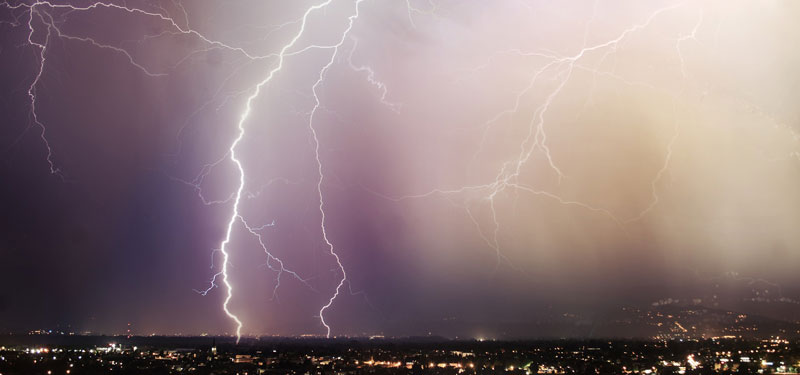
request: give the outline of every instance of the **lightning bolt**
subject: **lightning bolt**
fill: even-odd
[[[270,56],[254,56],[239,47],[233,47],[218,41],[211,40],[195,30],[182,28],[170,17],[163,14],[116,4],[98,2],[85,6],[77,6],[69,4],[56,4],[49,1],[37,1],[30,4],[22,3],[14,5],[4,0],[0,5],[12,11],[26,8],[28,16],[27,26],[29,31],[26,42],[38,50],[38,64],[36,74],[27,91],[30,103],[30,116],[33,122],[39,129],[39,136],[46,149],[46,159],[51,174],[58,175],[63,181],[63,173],[56,165],[54,161],[54,151],[47,137],[47,128],[40,118],[37,109],[37,88],[40,84],[45,70],[47,50],[52,37],[57,37],[64,40],[84,42],[101,49],[108,50],[124,55],[131,65],[150,77],[161,77],[167,74],[151,72],[148,68],[137,62],[129,52],[122,48],[99,42],[92,38],[69,35],[62,32],[51,15],[47,10],[64,10],[68,12],[84,12],[99,8],[107,8],[150,17],[155,17],[167,22],[175,28],[182,34],[193,35],[216,47],[230,49],[244,54],[251,59],[265,58]],[[46,26],[46,34],[42,43],[34,40],[37,29],[34,25],[35,19]]]
[[[29,19],[27,23],[29,30],[27,40],[29,44],[39,49],[39,63],[37,72],[35,77],[28,89],[27,94],[30,100],[30,115],[34,124],[39,127],[40,131],[39,135],[46,149],[46,160],[49,166],[50,173],[63,178],[60,171],[55,165],[53,161],[53,150],[46,136],[46,128],[39,118],[36,105],[37,101],[36,94],[36,89],[39,84],[45,69],[46,56],[46,52],[51,36],[52,27],[49,23],[48,25],[44,43],[40,43],[33,40],[35,31],[34,24],[34,14],[44,23],[46,23],[45,18],[40,14],[36,8],[37,3],[30,6]],[[3,3],[13,9],[17,9],[11,6],[7,3]],[[16,6],[19,7],[24,6],[22,3]]]
[[[234,200],[233,209],[227,227],[225,237],[220,246],[223,259],[222,270],[222,282],[225,286],[227,294],[223,304],[223,309],[226,315],[236,323],[237,344],[241,338],[242,322],[238,316],[232,313],[229,308],[229,304],[233,296],[233,287],[229,280],[228,272],[229,256],[228,246],[232,238],[232,232],[236,223],[241,217],[239,211],[239,205],[241,201],[245,184],[245,172],[242,162],[237,157],[236,151],[237,147],[245,135],[245,123],[252,110],[253,102],[260,94],[263,87],[270,82],[273,78],[283,67],[287,52],[294,46],[304,33],[309,15],[316,10],[321,9],[329,5],[333,0],[328,0],[322,3],[309,7],[303,15],[299,30],[289,42],[283,46],[278,54],[278,58],[276,66],[270,70],[267,76],[255,86],[253,93],[247,98],[244,110],[237,125],[238,132],[237,136],[231,144],[229,150],[230,159],[238,169],[239,181]]]
[[[318,127],[319,110],[325,110],[320,92],[330,71],[339,59],[345,60],[350,69],[363,77],[378,93],[380,103],[397,113],[402,105],[388,99],[389,90],[369,65],[354,62],[359,40],[350,35],[364,0],[346,0],[355,7],[344,28],[332,44],[298,46],[307,29],[311,14],[326,9],[334,0],[320,2],[307,7],[299,18],[272,27],[258,40],[265,40],[277,31],[297,26],[297,31],[276,53],[256,54],[241,45],[233,45],[211,38],[192,28],[187,10],[178,2],[172,2],[180,14],[174,19],[163,5],[149,4],[155,11],[111,3],[95,2],[82,6],[42,1],[14,4],[0,0],[0,7],[13,11],[14,21],[5,23],[27,27],[27,42],[36,52],[35,74],[26,91],[30,107],[28,128],[38,129],[38,135],[46,150],[46,160],[51,174],[64,178],[53,148],[48,140],[47,119],[39,114],[40,101],[37,94],[46,76],[48,50],[54,40],[83,43],[123,59],[144,77],[156,79],[165,76],[196,55],[219,49],[234,53],[247,61],[226,77],[211,98],[189,115],[176,135],[179,155],[182,147],[182,135],[194,117],[220,100],[224,88],[243,67],[256,62],[269,64],[263,79],[223,98],[219,107],[244,97],[244,107],[237,119],[234,137],[225,152],[200,167],[200,171],[187,178],[168,177],[189,187],[204,205],[232,204],[231,211],[224,224],[224,236],[212,253],[211,269],[216,270],[207,289],[195,290],[204,296],[221,285],[226,290],[222,310],[234,324],[237,342],[241,339],[244,323],[230,307],[235,295],[230,269],[234,231],[238,228],[245,230],[257,240],[266,257],[265,266],[277,274],[271,297],[276,301],[283,276],[288,275],[315,292],[308,280],[286,266],[283,261],[271,253],[263,237],[264,231],[273,226],[275,222],[259,226],[244,218],[239,210],[243,201],[257,197],[273,182],[291,183],[285,179],[273,179],[256,191],[249,190],[246,164],[240,150],[255,103],[270,82],[283,70],[286,59],[313,50],[324,50],[329,52],[311,88],[314,104],[308,115],[307,125],[312,137],[316,171],[316,192],[320,217],[319,228],[327,250],[337,266],[330,271],[340,277],[332,294],[317,313],[327,337],[331,337],[330,312],[339,296],[349,291],[351,295],[364,294],[354,291],[343,260],[331,237],[324,187],[331,174],[326,172]],[[501,54],[544,62],[529,73],[522,89],[514,93],[513,102],[480,124],[482,133],[470,165],[480,157],[494,127],[525,110],[525,99],[546,81],[555,82],[525,116],[526,132],[508,159],[503,161],[486,179],[472,185],[438,188],[419,194],[391,196],[364,188],[374,194],[393,201],[434,197],[443,197],[463,210],[476,228],[480,238],[496,255],[495,273],[502,262],[514,267],[503,252],[501,218],[498,212],[498,201],[506,194],[527,194],[547,199],[567,207],[576,207],[609,220],[627,233],[627,224],[644,219],[661,203],[660,186],[668,173],[680,132],[677,103],[673,102],[674,130],[665,148],[663,157],[649,184],[650,198],[641,210],[629,217],[593,203],[580,201],[521,181],[527,165],[540,156],[560,185],[569,178],[569,171],[563,169],[551,148],[548,131],[552,109],[577,70],[593,73],[593,78],[608,77],[630,86],[644,86],[654,90],[662,90],[649,83],[629,80],[613,72],[601,71],[600,67],[631,35],[649,27],[655,19],[687,3],[677,3],[652,11],[646,19],[623,30],[610,39],[589,45],[589,36],[599,2],[594,0],[591,16],[583,27],[583,44],[568,55],[546,50],[532,52],[516,49],[500,51],[489,57],[486,64],[471,70],[472,73],[490,68],[492,60]],[[138,60],[131,50],[90,37],[65,33],[60,26],[59,13],[63,17],[73,12],[89,12],[97,9],[104,9],[162,21],[168,30],[143,37],[139,43],[166,35],[190,37],[203,43],[203,48],[192,51],[166,68],[153,68]],[[203,184],[214,169],[229,162],[237,173],[233,191],[222,197],[208,197],[203,191]],[[684,82],[689,76],[683,50],[685,42],[701,43],[696,36],[703,23],[703,12],[691,32],[675,38],[675,48]],[[405,0],[410,27],[416,28],[415,15],[433,15],[439,6],[429,0],[425,9],[414,4],[414,0]],[[476,217],[475,202],[489,208],[489,220],[483,223]],[[771,285],[782,296],[780,286],[761,279],[748,279],[750,284]],[[586,55],[602,52],[598,64],[586,63]],[[593,85],[578,118],[593,99]],[[800,152],[792,151],[784,159],[800,160]],[[349,54],[343,57],[347,40],[353,41]],[[464,197],[463,205],[456,203],[452,196]],[[220,254],[222,265],[214,266],[214,260]],[[800,136],[788,128],[797,143]]]
[[[666,153],[662,167],[659,169],[651,182],[651,202],[638,214],[626,222],[633,222],[643,219],[646,215],[660,203],[660,197],[658,193],[657,186],[668,169],[672,158],[674,145],[678,139],[680,134],[679,123],[677,119],[677,98],[673,95],[673,101],[674,127],[673,134],[667,146]],[[697,37],[697,33],[703,22],[703,14],[701,11],[699,19],[690,33],[677,39],[675,47],[680,63],[680,69],[683,79],[684,86],[687,78],[686,63],[681,48],[682,43],[691,40],[698,42]]]
[[[331,327],[325,320],[324,314],[333,304],[335,300],[339,295],[341,289],[347,280],[347,274],[339,256],[336,251],[333,244],[328,236],[328,232],[326,228],[326,218],[322,186],[324,182],[323,166],[320,155],[320,143],[316,129],[314,125],[314,118],[321,104],[321,100],[317,91],[334,62],[342,46],[353,27],[354,22],[359,16],[359,6],[365,0],[356,0],[355,5],[355,13],[348,17],[348,25],[337,44],[333,46],[333,53],[331,53],[330,58],[320,71],[318,78],[312,87],[312,93],[314,97],[315,104],[309,116],[308,126],[311,131],[314,142],[315,157],[317,164],[318,176],[317,191],[319,200],[320,224],[321,233],[331,255],[334,257],[342,276],[333,294],[325,305],[323,305],[319,311],[319,317],[322,324],[326,330],[326,337],[330,337],[331,331]]]
[[[413,4],[413,0],[406,0],[406,7],[409,24],[416,29],[416,24],[414,18],[414,13],[424,15],[433,14],[437,10],[438,6],[431,0],[427,0],[427,9],[422,9],[417,7]]]
[[[347,59],[350,67],[353,71],[360,73],[366,73],[366,78],[369,83],[380,91],[381,95],[379,99],[381,103],[396,113],[399,113],[402,104],[390,102],[387,99],[388,93],[388,89],[385,83],[376,79],[375,76],[375,72],[370,66],[364,65],[356,65],[353,61],[353,56],[358,46],[358,39],[353,38],[353,46]]]
[[[566,176],[565,172],[559,167],[550,149],[546,127],[546,117],[552,105],[571,78],[575,69],[585,69],[597,74],[607,74],[581,64],[584,57],[593,52],[603,52],[599,65],[610,55],[616,52],[620,44],[633,34],[650,26],[656,18],[683,5],[679,3],[665,6],[654,11],[642,22],[628,27],[611,39],[592,45],[587,45],[590,26],[596,17],[596,1],[591,16],[584,28],[584,46],[570,56],[561,56],[551,51],[540,51],[530,52],[514,49],[497,52],[483,65],[471,70],[471,74],[487,68],[494,56],[504,54],[545,60],[545,64],[534,71],[526,86],[517,93],[512,106],[493,115],[482,125],[483,131],[478,146],[469,164],[473,164],[481,153],[488,137],[489,130],[504,118],[518,113],[522,107],[524,98],[551,72],[559,81],[534,110],[528,122],[527,132],[519,145],[519,151],[516,158],[504,162],[490,182],[453,188],[436,188],[424,193],[399,196],[389,196],[364,188],[368,191],[381,197],[395,201],[410,199],[463,194],[476,197],[488,206],[491,229],[485,230],[468,206],[464,206],[467,215],[477,228],[479,237],[495,252],[496,262],[493,275],[503,261],[514,269],[513,265],[502,253],[500,241],[501,226],[496,207],[496,202],[500,194],[507,191],[522,192],[547,198],[567,206],[575,206],[606,217],[617,225],[624,233],[628,233],[625,224],[642,218],[660,201],[656,188],[663,175],[667,170],[677,136],[677,124],[675,134],[668,144],[665,160],[651,184],[653,199],[647,207],[631,219],[624,219],[607,209],[571,199],[518,182],[524,167],[532,158],[535,152],[540,152],[551,171],[555,174],[560,185]],[[699,23],[690,35],[680,38],[677,43],[678,51],[681,43],[695,38]]]
[[[317,291],[308,282],[308,280],[304,279],[296,272],[286,268],[283,261],[272,254],[268,249],[263,239],[263,237],[260,231],[268,227],[272,227],[276,224],[274,222],[257,227],[250,226],[243,218],[240,218],[246,230],[256,237],[262,249],[265,253],[267,257],[267,261],[265,265],[272,270],[277,272],[276,283],[273,289],[273,299],[277,299],[278,295],[277,292],[281,284],[281,276],[285,273],[289,274],[313,291]],[[277,268],[273,266],[273,262],[278,264]]]
[[[180,4],[175,4],[183,16],[183,21],[177,22],[162,5],[152,5],[161,11],[153,11],[111,3],[95,2],[82,6],[41,1],[28,4],[11,4],[7,1],[0,2],[0,6],[10,10],[26,9],[28,33],[27,42],[38,50],[38,67],[36,74],[27,91],[30,102],[30,114],[32,121],[40,130],[40,137],[47,150],[46,160],[51,173],[62,176],[53,159],[53,150],[46,136],[47,128],[40,119],[37,106],[37,90],[44,74],[47,58],[47,50],[52,37],[69,41],[86,43],[100,49],[123,55],[132,66],[148,77],[155,78],[166,76],[167,72],[155,72],[139,62],[124,48],[100,42],[90,37],[70,35],[63,32],[48,11],[64,10],[66,15],[72,12],[86,12],[102,8],[158,19],[165,22],[170,29],[144,38],[140,42],[166,35],[183,35],[195,37],[209,46],[189,53],[173,65],[173,69],[194,55],[217,49],[224,49],[241,54],[251,62],[271,58],[276,60],[264,79],[255,84],[246,98],[244,108],[236,125],[236,134],[225,155],[213,162],[203,165],[198,174],[190,180],[169,176],[172,180],[191,186],[204,205],[232,203],[232,209],[219,247],[212,252],[212,270],[215,253],[222,254],[222,263],[219,271],[214,274],[207,289],[196,291],[204,296],[221,283],[226,292],[222,307],[224,314],[234,322],[237,342],[241,339],[243,322],[230,308],[235,289],[231,281],[229,269],[231,253],[230,246],[235,228],[240,225],[256,238],[267,257],[266,266],[277,273],[276,284],[273,290],[273,299],[277,298],[282,273],[287,273],[308,287],[314,290],[299,274],[287,268],[281,260],[269,252],[260,231],[271,225],[256,227],[249,224],[241,214],[239,208],[243,199],[258,197],[264,186],[255,193],[246,193],[245,188],[247,180],[245,166],[237,151],[246,133],[246,125],[256,100],[264,88],[283,69],[286,57],[298,55],[313,49],[326,49],[332,51],[329,61],[321,68],[319,78],[312,89],[316,102],[309,118],[309,126],[314,136],[316,161],[318,166],[319,180],[317,185],[322,234],[342,276],[333,295],[320,310],[319,317],[329,336],[331,326],[325,322],[324,313],[330,308],[343,287],[348,281],[342,262],[329,239],[325,221],[325,214],[322,187],[324,178],[317,134],[313,122],[320,105],[317,91],[327,72],[333,64],[359,15],[359,5],[363,0],[355,1],[355,14],[348,17],[348,24],[337,43],[330,45],[310,45],[299,49],[295,48],[306,31],[310,15],[314,12],[329,6],[333,0],[327,0],[306,8],[301,17],[277,26],[268,32],[263,38],[282,28],[300,24],[297,32],[278,52],[264,55],[253,54],[241,47],[214,40],[191,28],[188,13]],[[227,160],[233,163],[238,175],[235,191],[224,199],[209,199],[203,193],[202,185],[212,170]],[[178,132],[178,153],[181,148],[181,135],[187,126],[190,119],[216,100],[224,85],[237,73],[238,69],[227,77],[212,98],[189,116]],[[358,72],[367,72],[368,81],[383,91],[381,101],[393,108],[396,106],[385,101],[386,87],[374,78],[374,73],[368,66],[354,66],[349,58],[350,66]],[[44,25],[46,34],[41,42],[37,37],[37,23]]]

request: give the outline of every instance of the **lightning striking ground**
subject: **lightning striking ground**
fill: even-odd
[[[244,125],[252,110],[253,101],[258,97],[263,87],[270,82],[273,78],[283,67],[287,51],[294,46],[303,34],[310,14],[329,5],[332,0],[328,1],[309,7],[304,13],[299,30],[289,42],[280,49],[276,66],[270,70],[266,78],[257,84],[252,94],[247,98],[244,110],[237,125],[238,134],[229,148],[231,161],[236,165],[239,173],[239,182],[234,200],[233,211],[227,226],[225,238],[220,245],[220,251],[223,255],[222,278],[227,294],[223,304],[223,309],[227,316],[236,323],[236,331],[237,343],[241,339],[242,321],[229,310],[229,304],[233,296],[233,287],[229,280],[228,272],[229,254],[227,247],[231,241],[233,228],[239,216],[239,206],[245,184],[245,172],[242,162],[236,157],[236,148],[243,138],[245,133]]]
[[[449,184],[435,183],[416,190],[424,193],[390,195],[360,184],[366,191],[392,202],[440,197],[465,212],[469,233],[496,258],[493,275],[502,264],[522,272],[506,249],[507,224],[502,212],[506,197],[517,207],[519,195],[537,197],[615,226],[623,234],[655,221],[662,208],[669,209],[666,181],[672,181],[673,166],[681,162],[685,134],[691,132],[680,112],[692,81],[690,46],[705,46],[701,38],[709,16],[701,6],[696,14],[690,2],[672,2],[614,30],[613,35],[598,34],[592,43],[593,29],[600,24],[599,1],[594,1],[589,18],[580,18],[582,38],[565,53],[546,49],[504,48],[487,56],[486,63],[465,71],[469,77],[456,80],[459,84],[493,68],[501,58],[519,59],[525,66],[524,77],[509,95],[510,100],[474,121],[475,138],[465,153],[468,174],[493,151],[494,135],[520,119],[523,123],[513,139],[504,140],[502,157],[477,181]],[[277,301],[282,281],[291,278],[319,295],[325,291],[309,282],[318,276],[304,276],[271,252],[266,239],[268,230],[279,230],[279,223],[243,217],[242,208],[248,200],[258,198],[271,183],[300,184],[279,176],[260,186],[253,184],[255,171],[241,149],[251,134],[253,112],[274,78],[286,68],[290,58],[306,54],[322,57],[313,65],[312,84],[292,91],[310,100],[294,113],[303,117],[314,159],[314,233],[319,229],[330,265],[323,270],[337,278],[332,295],[324,294],[317,316],[327,338],[341,331],[333,328],[331,310],[342,303],[340,297],[365,293],[354,292],[350,259],[340,254],[344,242],[337,239],[327,186],[337,173],[328,161],[320,111],[329,111],[323,89],[333,69],[340,66],[367,82],[375,103],[391,110],[400,119],[402,109],[418,114],[426,112],[404,104],[401,85],[392,80],[391,73],[372,66],[364,46],[375,46],[354,31],[364,0],[320,0],[274,26],[240,26],[260,30],[256,38],[238,44],[223,42],[198,29],[184,5],[145,4],[141,9],[124,2],[90,2],[79,5],[34,0],[18,3],[0,0],[0,8],[9,11],[13,19],[0,23],[25,30],[24,42],[33,52],[32,80],[22,85],[28,119],[27,129],[37,131],[36,145],[46,148],[44,160],[50,173],[63,180],[67,168],[62,164],[59,144],[50,140],[57,128],[50,129],[51,117],[46,115],[48,101],[41,95],[49,78],[54,43],[80,44],[114,57],[143,79],[160,82],[201,55],[223,51],[237,57],[232,70],[185,119],[177,121],[175,160],[181,155],[185,133],[206,110],[244,104],[228,124],[236,123],[232,139],[185,178],[163,174],[195,193],[204,206],[225,206],[224,234],[211,254],[211,278],[207,288],[195,291],[206,296],[218,287],[224,290],[222,312],[235,329],[237,343],[246,332],[239,304],[241,296],[232,267],[238,253],[232,246],[238,231],[255,239],[266,260],[264,267],[275,273],[272,300]],[[576,181],[556,133],[558,106],[583,72],[591,77],[573,117],[580,120],[595,104],[599,81],[607,79],[619,86],[647,90],[672,99],[672,118],[652,152],[657,161],[646,165],[645,182],[638,188],[644,197],[628,212],[594,198],[583,198],[563,191]],[[617,72],[615,60],[624,54],[628,41],[655,28],[671,43],[664,49],[677,63],[669,67],[684,80],[662,86]],[[65,25],[68,14],[101,11],[149,19],[160,26],[142,38],[119,43],[85,35]],[[166,63],[154,63],[125,43],[147,43],[167,36],[185,38],[200,45]],[[422,16],[434,16],[439,20],[439,3],[429,0],[407,0],[395,10],[413,38],[423,40],[428,26]],[[760,149],[767,162],[800,162],[800,135],[783,121],[768,119],[782,133],[792,134],[793,145],[772,153]],[[233,188],[215,197],[205,191],[217,171],[231,167]],[[339,27],[326,45],[305,41],[318,35],[314,21],[318,14]],[[272,53],[255,52],[250,43],[267,41],[290,30],[289,39]],[[679,15],[677,10],[691,10],[688,22],[678,24],[679,30],[661,31],[656,21]],[[258,79],[226,92],[246,68],[259,71]],[[784,296],[780,285],[757,278],[743,280],[754,286],[768,286],[769,293]],[[352,6],[345,15],[333,20],[327,15],[335,3]],[[527,180],[535,162],[543,166],[542,180]],[[443,35],[460,28],[446,23],[440,26]],[[766,118],[768,112],[755,105],[750,110]],[[534,5],[516,1],[532,12]],[[604,65],[613,60],[614,68],[606,69]],[[424,52],[439,57],[439,50]]]
[[[322,192],[323,178],[318,139],[313,124],[313,118],[320,104],[316,91],[325,74],[332,65],[346,40],[358,15],[358,7],[362,0],[355,1],[356,13],[348,18],[348,26],[335,45],[310,45],[300,49],[292,50],[306,31],[309,15],[330,5],[333,0],[328,0],[307,8],[301,18],[282,24],[271,30],[268,34],[299,23],[299,29],[278,53],[263,55],[252,54],[243,48],[214,40],[191,28],[187,11],[179,5],[185,21],[179,22],[170,16],[164,7],[159,7],[160,12],[110,3],[95,2],[84,6],[38,1],[31,4],[19,4],[1,3],[5,8],[12,10],[26,8],[28,12],[28,43],[38,49],[39,63],[37,73],[27,91],[30,101],[30,114],[33,122],[40,130],[40,137],[47,150],[46,159],[51,173],[61,177],[61,172],[53,160],[53,150],[46,136],[47,128],[39,118],[36,93],[45,69],[48,45],[53,37],[71,41],[87,43],[99,49],[105,49],[124,55],[131,65],[150,78],[166,77],[167,73],[154,72],[139,62],[124,48],[99,42],[92,38],[68,35],[60,30],[50,14],[38,9],[42,7],[53,10],[65,10],[71,12],[85,12],[100,8],[110,9],[155,18],[167,22],[174,31],[167,30],[146,39],[166,34],[177,34],[194,36],[209,46],[193,52],[177,62],[175,67],[195,54],[207,52],[213,49],[224,49],[240,53],[251,61],[273,58],[277,60],[264,79],[257,83],[245,101],[245,107],[236,126],[237,132],[225,156],[215,161],[204,165],[197,176],[191,180],[168,176],[173,180],[191,186],[205,206],[232,203],[232,211],[225,227],[225,235],[218,248],[212,252],[212,270],[214,254],[219,253],[223,256],[220,270],[212,275],[209,288],[197,292],[205,296],[221,282],[225,289],[225,297],[222,306],[225,315],[235,323],[235,332],[238,342],[242,335],[243,322],[230,308],[235,289],[229,275],[230,249],[234,229],[239,222],[248,232],[256,237],[267,257],[266,266],[277,272],[276,284],[273,290],[273,299],[277,297],[281,276],[285,272],[314,290],[299,274],[286,268],[283,262],[268,251],[260,231],[264,227],[253,227],[240,215],[239,208],[244,196],[256,197],[261,192],[245,194],[246,172],[243,162],[237,154],[237,148],[245,136],[245,126],[253,107],[253,103],[259,96],[263,89],[284,66],[285,59],[314,49],[333,49],[330,59],[321,69],[319,79],[312,88],[316,101],[310,117],[309,126],[314,133],[315,151],[320,177],[318,185],[322,234],[342,275],[333,295],[320,310],[319,317],[329,337],[331,328],[324,318],[325,311],[330,308],[347,280],[343,265],[329,240],[325,224],[324,202]],[[238,174],[236,190],[224,199],[209,199],[204,196],[202,188],[204,181],[214,168],[227,160],[232,162]],[[382,83],[373,79],[374,72],[367,66],[356,67],[349,61],[354,70],[368,72],[368,81],[384,91],[380,101],[385,102],[386,90]],[[46,26],[46,34],[42,43],[35,40],[36,29],[35,20]],[[211,103],[213,99],[194,111],[190,118]],[[184,123],[178,134],[178,145],[182,145],[179,137],[188,124]],[[220,94],[221,85],[214,97]]]
[[[333,294],[326,304],[322,306],[319,312],[319,317],[322,324],[326,330],[326,337],[330,337],[331,331],[331,327],[325,320],[324,315],[325,311],[331,307],[338,296],[341,289],[347,280],[347,274],[339,256],[336,252],[333,244],[328,236],[328,232],[325,226],[326,220],[322,187],[324,180],[323,165],[320,156],[320,143],[317,132],[313,124],[314,119],[318,109],[320,108],[321,103],[317,89],[323,81],[326,74],[334,62],[342,45],[345,43],[346,39],[353,27],[354,21],[359,17],[359,6],[363,0],[356,0],[355,5],[355,13],[348,18],[349,23],[337,44],[332,47],[333,49],[330,58],[320,71],[319,76],[317,80],[312,87],[312,92],[315,100],[315,104],[309,116],[308,126],[312,133],[314,142],[315,156],[318,168],[318,177],[317,190],[319,199],[320,227],[324,241],[329,248],[329,252],[335,259],[342,276]]]

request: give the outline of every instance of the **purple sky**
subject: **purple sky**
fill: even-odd
[[[227,275],[233,290],[228,309],[243,322],[243,334],[326,334],[318,313],[335,292],[342,274],[322,235],[319,192],[324,200],[325,231],[348,276],[325,317],[335,335],[538,336],[532,322],[569,311],[591,320],[621,306],[705,295],[722,279],[781,303],[800,297],[800,111],[798,3],[791,1],[593,2],[369,0],[357,1],[141,1],[61,4],[29,1],[0,3],[0,219],[0,332],[71,326],[72,330],[118,334],[131,322],[135,333],[233,334],[237,326],[221,309],[227,294],[220,277],[207,295],[199,294],[223,265],[220,249],[232,214],[240,174],[229,152],[248,102],[252,106],[235,152],[244,172],[243,194],[236,209],[288,271],[282,271],[238,218],[232,227]]]

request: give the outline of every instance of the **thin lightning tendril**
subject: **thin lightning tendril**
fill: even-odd
[[[55,165],[53,161],[53,150],[46,136],[46,127],[39,119],[36,108],[37,99],[36,94],[36,88],[40,82],[45,68],[47,46],[50,42],[52,26],[48,25],[44,43],[35,42],[33,39],[35,31],[33,24],[35,13],[43,23],[45,18],[35,8],[35,4],[30,6],[30,13],[28,25],[30,31],[27,39],[29,44],[35,46],[39,49],[39,64],[37,73],[33,81],[27,91],[30,101],[30,114],[34,123],[40,128],[40,137],[47,150],[46,160],[49,166],[50,173],[63,178],[60,171]]]
[[[434,189],[425,193],[395,197],[391,197],[366,189],[379,196],[396,201],[417,198],[423,198],[440,195],[462,194],[466,193],[479,194],[481,200],[488,203],[492,228],[487,234],[467,206],[466,208],[469,218],[478,228],[479,235],[496,254],[497,261],[493,273],[497,271],[502,260],[513,268],[513,264],[501,253],[500,239],[501,225],[497,215],[496,202],[499,194],[508,190],[516,192],[520,191],[549,198],[563,205],[579,207],[606,216],[628,234],[624,224],[633,220],[623,220],[609,210],[585,203],[564,198],[556,194],[537,189],[519,182],[523,169],[537,150],[542,153],[548,166],[557,175],[559,185],[566,175],[557,164],[548,144],[545,126],[545,117],[551,106],[570,80],[575,69],[586,69],[598,73],[596,69],[583,66],[579,63],[587,54],[598,51],[607,50],[603,56],[601,62],[610,54],[616,51],[619,45],[632,34],[647,27],[661,14],[680,7],[680,3],[667,6],[654,11],[644,22],[634,25],[624,30],[614,38],[595,45],[586,46],[589,25],[596,17],[594,8],[584,33],[584,46],[572,56],[560,57],[552,51],[526,52],[516,49],[502,51],[495,54],[514,54],[526,57],[544,58],[549,61],[534,72],[527,84],[515,97],[513,106],[494,115],[483,124],[483,133],[478,147],[471,160],[470,164],[475,162],[482,150],[488,136],[489,129],[503,118],[518,113],[522,106],[524,97],[534,89],[548,71],[555,70],[555,77],[560,80],[544,99],[542,103],[536,107],[528,123],[527,134],[520,143],[519,153],[517,157],[502,164],[493,181],[484,184],[467,186],[451,189]],[[657,175],[653,185],[653,190],[669,162],[675,137],[668,144],[668,152],[664,166]],[[474,72],[488,67],[488,63],[471,71]],[[650,203],[649,208],[657,204],[657,194],[654,190],[655,203]],[[642,218],[648,209],[638,215],[634,219]]]
[[[325,226],[326,220],[322,187],[324,182],[323,165],[320,156],[320,143],[316,129],[313,124],[314,119],[318,109],[320,108],[321,102],[317,90],[322,83],[326,74],[335,61],[341,46],[345,43],[346,39],[359,15],[359,6],[363,0],[356,0],[355,5],[355,13],[348,18],[349,22],[338,43],[333,47],[333,51],[326,65],[321,69],[317,80],[312,87],[312,93],[314,97],[315,104],[310,114],[308,126],[311,131],[314,141],[315,157],[318,169],[318,176],[317,191],[319,199],[320,227],[323,238],[329,250],[329,252],[335,259],[342,276],[333,294],[325,305],[320,308],[319,315],[320,320],[326,331],[326,337],[330,337],[331,329],[324,316],[325,311],[331,307],[336,299],[339,295],[341,289],[347,280],[347,274],[339,256],[335,250],[334,246],[328,236],[328,232]]]
[[[356,65],[353,61],[353,56],[358,46],[358,39],[353,38],[353,46],[347,59],[349,65],[352,70],[359,73],[366,72],[366,78],[369,83],[380,91],[381,95],[379,100],[384,105],[396,113],[400,111],[402,104],[387,101],[388,89],[385,83],[376,79],[375,76],[375,72],[370,66],[364,65]]]

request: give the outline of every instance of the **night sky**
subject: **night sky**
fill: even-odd
[[[531,322],[566,313],[580,315],[589,325],[623,306],[648,306],[663,300],[729,295],[722,307],[734,309],[744,296],[758,295],[773,315],[800,312],[800,84],[799,1],[655,1],[591,2],[386,0],[39,2],[0,2],[0,332],[23,332],[41,328],[112,334],[132,328],[133,334],[234,334],[237,324],[222,310],[227,294],[221,274],[224,254],[228,253],[227,279],[233,289],[228,308],[243,323],[242,334],[326,335],[319,313],[335,293],[343,275],[322,230],[348,275],[324,317],[334,335],[441,335],[449,337],[536,337],[545,333]],[[240,178],[237,159],[244,170],[242,196],[235,200]],[[234,211],[229,243],[221,249]]]

